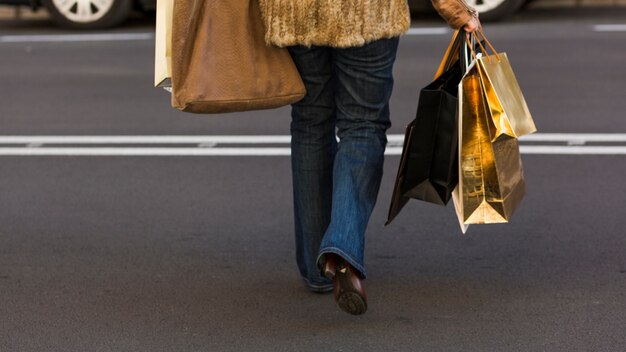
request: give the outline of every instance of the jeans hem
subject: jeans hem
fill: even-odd
[[[316,293],[327,293],[332,291],[334,286],[332,282],[325,284],[311,283],[307,278],[303,277],[302,278],[306,284],[308,289],[313,292]]]
[[[367,276],[366,272],[364,268],[360,263],[353,259],[353,257],[340,249],[335,247],[327,247],[322,249],[321,249],[318,256],[317,261],[318,268],[320,268],[320,272],[322,271],[321,264],[321,259],[324,254],[332,253],[341,256],[345,260],[357,270],[361,279],[365,279]]]

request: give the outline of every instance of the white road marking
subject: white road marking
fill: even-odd
[[[593,30],[597,32],[626,32],[626,24],[603,24],[601,25],[595,25],[593,26]]]
[[[626,146],[542,146],[536,145],[538,146],[520,146],[520,152],[523,154],[532,154],[555,155],[626,155]]]
[[[0,148],[0,156],[289,156],[291,152],[290,148],[286,147],[279,148],[269,147],[255,148],[251,147],[233,148],[184,148],[164,147],[149,148],[141,147],[97,147],[93,148],[85,147],[74,147],[60,148],[56,147],[46,148],[17,147],[15,148]],[[626,155],[626,146],[520,146],[521,154],[550,155]],[[402,147],[388,147],[384,155],[393,156],[401,155]]]
[[[169,147],[163,148],[159,147],[153,148],[131,147],[104,148],[98,147],[92,148],[80,147],[54,148],[0,148],[0,156],[286,156],[290,155],[290,148],[216,148],[179,148]]]
[[[198,135],[193,136],[185,135],[152,135],[142,136],[136,135],[118,136],[75,136],[67,135],[65,136],[58,135],[54,136],[0,136],[0,144],[27,144],[31,143],[50,144],[271,144],[290,143],[291,137],[288,135]]]
[[[26,136],[0,136],[0,145],[5,144],[210,144],[283,144],[290,143],[291,137],[287,135],[88,135],[84,136],[76,135],[60,135],[44,136],[40,135]],[[600,142],[626,142],[626,133],[538,133],[521,137],[519,142],[569,142],[573,143]],[[396,144],[404,142],[404,134],[389,134],[388,141]]]
[[[589,142],[603,142],[607,143],[626,142],[626,133],[538,133],[524,136],[519,138],[520,142],[561,142],[575,144],[583,144]],[[389,142],[402,143],[405,135],[388,135]]]
[[[21,43],[44,42],[82,42],[105,41],[129,41],[154,40],[154,33],[150,32],[139,32],[135,33],[107,33],[85,34],[59,34],[51,35],[47,34],[29,35],[0,35],[0,43]],[[438,35],[444,35],[451,32],[447,27],[431,27],[429,28],[410,28],[406,34],[411,36]]]
[[[21,43],[44,42],[82,42],[105,41],[131,41],[154,40],[154,32],[132,32],[130,33],[105,33],[83,34],[48,34],[26,35],[0,35],[0,43]],[[435,27],[415,28],[409,28],[405,35],[413,36],[444,35],[451,33],[451,30],[447,27]],[[600,32],[622,32],[626,31],[626,24],[601,24],[593,26],[593,31]]]
[[[19,43],[42,42],[81,42],[104,41],[126,41],[149,40],[154,40],[154,33],[148,32],[140,32],[138,33],[109,33],[87,34],[69,34],[47,35],[4,35],[0,36],[0,43]]]
[[[446,27],[434,27],[430,28],[410,28],[406,33],[406,35],[442,35],[450,33],[450,30]]]
[[[187,136],[181,135],[119,136],[60,136],[0,136],[0,152],[0,156],[285,156],[290,155],[290,135],[228,135],[224,136],[206,135]],[[601,134],[545,133],[520,137],[520,149],[523,154],[561,155],[626,155],[626,133]],[[386,155],[401,155],[404,135],[395,134],[388,136],[390,144],[386,151]],[[564,143],[568,145],[523,145],[528,142],[535,143],[545,142]],[[621,145],[584,145],[588,142],[617,143]],[[149,146],[153,145],[172,145],[178,143],[181,147],[167,146]],[[250,145],[242,147],[231,147],[227,145]],[[263,146],[267,144],[273,144],[278,146]],[[59,145],[68,145],[60,148]]]
[[[626,133],[538,133],[520,137],[519,141],[526,142],[608,142],[626,142]]]

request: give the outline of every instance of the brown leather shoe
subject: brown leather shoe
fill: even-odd
[[[325,255],[326,259],[324,264],[323,271],[324,275],[333,280],[334,287],[333,292],[335,300],[341,309],[349,314],[358,315],[365,313],[367,309],[367,297],[363,286],[362,281],[359,277],[358,273],[352,266],[339,256],[331,253]]]

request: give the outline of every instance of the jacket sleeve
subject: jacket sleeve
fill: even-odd
[[[473,17],[478,17],[477,11],[465,3],[465,0],[431,0],[434,7],[443,19],[454,29],[459,29],[469,22],[470,22]]]

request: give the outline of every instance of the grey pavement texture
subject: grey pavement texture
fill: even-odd
[[[510,224],[471,227],[468,235],[461,235],[451,206],[444,208],[412,201],[390,227],[383,226],[399,157],[388,157],[380,196],[367,235],[367,252],[369,312],[355,318],[340,311],[329,296],[309,293],[296,273],[293,246],[289,157],[0,157],[0,351],[622,351],[626,350],[625,156],[593,156],[523,155],[529,193]],[[289,109],[216,116],[193,116],[170,110],[167,93],[151,87],[153,44],[149,41],[130,42],[0,44],[0,135],[38,134],[288,134]],[[531,11],[511,22],[488,26],[487,33],[498,49],[508,52],[541,132],[626,132],[624,85],[626,78],[626,33],[593,33],[593,23],[626,23],[624,12],[558,13]],[[396,70],[396,85],[392,103],[393,133],[400,133],[414,115],[418,89],[429,82],[449,36],[415,36],[402,39]],[[39,22],[2,26],[2,34],[62,33]],[[149,23],[132,23],[117,31],[149,31]],[[415,25],[441,25],[429,22]]]

